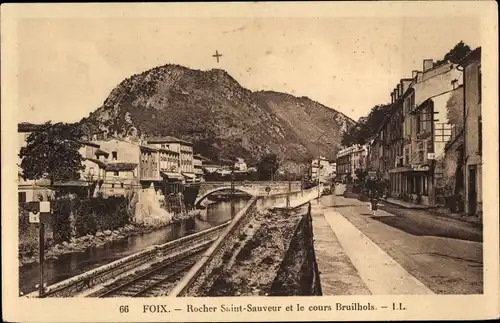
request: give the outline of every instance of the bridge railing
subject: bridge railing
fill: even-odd
[[[292,199],[288,201],[291,207],[297,207],[317,198],[317,187],[299,192],[279,194],[269,196],[253,197],[247,204],[235,217],[201,258],[191,269],[169,294],[170,297],[189,296],[195,295],[203,286],[207,286],[212,283],[215,278],[212,274],[215,269],[223,262],[223,257],[226,252],[231,250],[239,235],[251,221],[259,210],[274,207],[282,207],[286,202],[287,194]]]

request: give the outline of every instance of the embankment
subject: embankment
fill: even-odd
[[[255,208],[249,210],[246,218],[250,219],[247,224],[243,225],[224,241],[224,251],[217,261],[211,261],[208,267],[211,267],[198,282],[189,288],[183,296],[238,296],[277,295],[281,296],[290,295],[321,295],[318,271],[314,254],[311,218],[306,205],[287,212],[286,210],[270,210]]]

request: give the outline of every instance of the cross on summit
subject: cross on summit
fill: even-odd
[[[217,63],[219,63],[219,59],[222,55],[221,53],[220,55],[216,49],[216,53],[212,56],[215,57],[217,59]]]

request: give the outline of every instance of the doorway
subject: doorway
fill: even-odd
[[[468,191],[468,214],[471,215],[475,215],[477,208],[477,168],[474,164],[474,166],[469,166],[469,170]]]

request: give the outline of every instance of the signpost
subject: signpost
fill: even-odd
[[[33,202],[29,202],[28,206],[29,212],[29,223],[39,223],[39,259],[40,273],[39,294],[39,298],[43,297],[44,291],[44,262],[45,240],[45,224],[50,222],[51,214],[51,207],[50,202],[46,201],[41,201],[39,202],[35,201]]]

